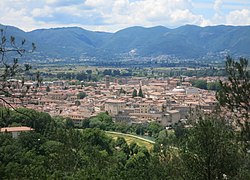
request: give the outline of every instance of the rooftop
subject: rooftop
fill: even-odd
[[[20,126],[22,127],[10,127],[0,128],[1,132],[20,132],[31,131],[35,130],[33,128],[25,126]]]

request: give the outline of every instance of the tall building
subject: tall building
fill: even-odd
[[[107,111],[111,116],[118,115],[118,113],[124,110],[126,106],[126,102],[124,101],[114,99],[110,99],[106,101],[105,104],[105,111]]]
[[[109,89],[110,85],[110,76],[107,75],[105,78],[105,88],[108,89]]]

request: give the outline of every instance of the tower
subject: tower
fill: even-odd
[[[105,76],[105,88],[108,89],[109,89],[110,85],[110,76],[106,75],[108,76]]]

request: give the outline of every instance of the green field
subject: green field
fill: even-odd
[[[153,147],[154,142],[143,138],[141,137],[129,134],[127,134],[116,132],[106,131],[106,134],[114,139],[117,139],[119,137],[123,137],[126,141],[129,144],[133,142],[137,143],[140,146],[144,146],[149,150],[151,150]]]

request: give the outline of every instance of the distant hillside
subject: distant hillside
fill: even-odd
[[[175,29],[170,29],[160,26],[150,28],[136,27],[132,27],[121,30],[115,33],[99,32],[90,31],[77,27],[45,29],[40,29],[29,32],[25,32],[15,27],[0,25],[0,28],[6,30],[8,36],[12,35],[16,37],[16,40],[25,39],[29,42],[34,42],[37,46],[35,58],[41,59],[45,57],[50,58],[79,58],[84,56],[97,57],[114,57],[123,54],[127,54],[131,51],[140,57],[147,56],[172,55],[181,58],[196,58],[205,56],[208,54],[213,54],[227,51],[232,55],[250,57],[250,26],[217,26],[201,27],[190,25],[183,26]]]

